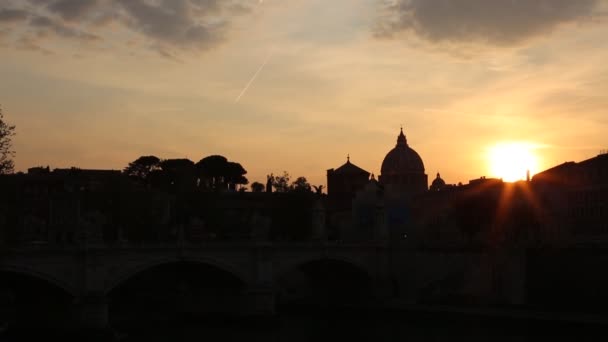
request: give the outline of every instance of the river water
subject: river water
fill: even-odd
[[[488,319],[478,317],[448,316],[444,315],[381,311],[337,311],[327,312],[322,310],[317,312],[291,312],[283,313],[273,318],[186,318],[171,322],[137,322],[136,317],[130,323],[115,324],[111,334],[102,336],[72,336],[53,334],[40,334],[30,331],[10,335],[0,336],[0,341],[45,341],[49,340],[76,341],[173,342],[226,341],[302,342],[315,341],[405,341],[422,342],[465,341],[469,342],[504,341],[562,341],[585,340],[599,334],[595,341],[605,340],[606,334],[603,327],[547,322]]]

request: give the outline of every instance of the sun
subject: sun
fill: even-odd
[[[505,143],[499,143],[488,149],[488,156],[490,171],[493,177],[501,178],[507,182],[512,182],[526,179],[528,171],[532,175],[537,171],[538,161],[534,153],[535,146],[533,144],[521,142],[509,142]]]

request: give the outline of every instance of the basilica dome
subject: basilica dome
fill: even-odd
[[[433,181],[430,188],[431,191],[439,191],[443,190],[446,186],[446,184],[444,180],[441,177],[439,173],[437,173],[437,176],[435,180],[433,180]]]
[[[402,129],[398,137],[396,147],[391,150],[385,157],[381,167],[381,174],[385,176],[394,175],[398,175],[414,173],[424,174],[424,167],[423,162],[418,153],[407,145],[407,141]]]

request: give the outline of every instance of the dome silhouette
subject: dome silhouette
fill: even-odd
[[[396,147],[389,152],[384,159],[381,168],[381,174],[386,176],[403,174],[408,173],[424,173],[424,165],[422,160],[418,153],[407,145],[407,141],[402,129],[398,137]]]
[[[428,191],[428,180],[422,159],[418,153],[408,146],[406,138],[402,128],[397,139],[397,144],[385,157],[381,166],[380,183],[384,186],[388,186],[392,189],[393,193],[407,194],[412,195]]]
[[[437,176],[433,181],[430,188],[431,191],[439,191],[446,187],[446,183],[445,182],[441,177],[439,173],[437,173]]]

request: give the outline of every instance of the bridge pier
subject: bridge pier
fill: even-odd
[[[244,296],[243,306],[241,311],[246,315],[269,316],[276,314],[275,303],[275,294],[272,288],[264,286],[265,287],[255,287],[248,290]]]
[[[381,276],[383,277],[378,277],[373,281],[372,286],[372,292],[374,300],[384,301],[391,298],[395,296],[397,291],[396,287],[392,278],[388,276]]]
[[[94,330],[103,330],[108,328],[109,318],[107,297],[103,294],[96,294],[88,294],[79,298],[75,304],[75,323],[79,329]]]
[[[499,294],[502,298],[503,301],[511,305],[522,305],[526,303],[526,273],[527,255],[526,251],[522,249],[523,250],[516,250],[504,253],[500,257],[501,268],[499,270],[495,270],[495,274],[499,272],[501,277],[497,277],[495,287],[499,287]]]

